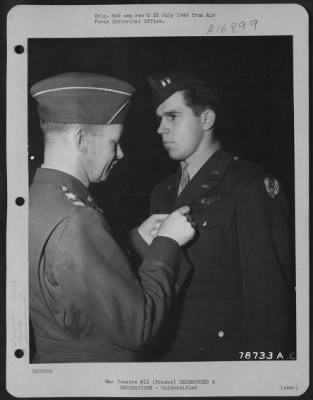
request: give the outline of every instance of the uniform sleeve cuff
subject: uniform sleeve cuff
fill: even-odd
[[[152,242],[150,246],[147,254],[147,258],[152,258],[164,263],[172,267],[173,268],[177,268],[178,264],[180,247],[176,241],[170,238],[162,236],[157,236]]]
[[[143,259],[147,256],[149,250],[149,246],[138,232],[138,228],[133,228],[135,229],[132,229],[129,235],[129,240],[131,245],[138,255]]]

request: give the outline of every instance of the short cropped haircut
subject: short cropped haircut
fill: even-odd
[[[44,133],[48,133],[52,131],[61,131],[67,128],[67,124],[58,122],[54,122],[48,121],[40,120],[40,126],[42,130]]]
[[[200,80],[191,84],[182,90],[182,91],[186,105],[191,108],[196,116],[199,116],[204,110],[209,109],[213,110],[216,113],[218,113],[220,106],[220,101],[217,89],[214,84],[204,81]]]
[[[95,127],[96,128],[100,126],[100,125],[87,124],[77,123],[78,124],[72,123],[63,123],[59,122],[47,121],[40,120],[40,126],[44,134],[48,134],[52,132],[59,132],[61,133],[73,127],[78,128],[82,128],[86,129],[87,132],[91,134],[97,134]]]

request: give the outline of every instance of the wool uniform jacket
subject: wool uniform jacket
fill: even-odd
[[[180,206],[188,204],[191,208],[191,214],[197,226],[197,236],[184,249],[183,263],[191,263],[193,270],[181,295],[176,301],[169,316],[153,345],[147,351],[147,358],[171,361],[231,360],[250,359],[290,359],[295,357],[295,296],[294,263],[291,257],[292,249],[289,236],[288,215],[286,201],[278,181],[264,172],[262,168],[233,156],[221,148],[205,164],[192,179],[178,197],[177,193],[181,173],[179,168],[177,173],[156,186],[151,197],[151,213],[168,213]]]
[[[29,238],[29,270],[30,316],[34,332],[36,352],[33,363],[112,361],[133,361],[139,359],[141,347],[154,337],[171,304],[174,295],[188,273],[188,267],[179,266],[177,262],[179,247],[173,239],[158,237],[154,239],[141,266],[135,274],[122,250],[113,237],[109,226],[84,185],[74,177],[54,169],[38,169],[30,189]]]

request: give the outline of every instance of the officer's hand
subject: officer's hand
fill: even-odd
[[[194,237],[195,233],[192,222],[191,222],[188,214],[190,211],[190,207],[186,206],[183,206],[172,213],[163,221],[157,233],[157,236],[165,236],[171,238],[177,242],[181,246],[185,245],[188,242]]]
[[[138,229],[138,232],[148,245],[150,245],[154,237],[155,237],[162,222],[168,215],[169,214],[153,214],[140,225]]]

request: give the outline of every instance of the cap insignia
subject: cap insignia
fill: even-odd
[[[264,180],[265,188],[270,198],[274,199],[278,194],[280,188],[279,183],[276,179],[267,177]]]
[[[171,79],[167,77],[165,78],[160,80],[161,85],[164,87],[165,87],[170,84],[172,83]]]

